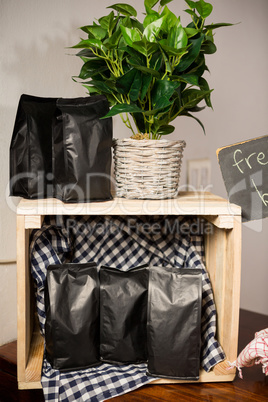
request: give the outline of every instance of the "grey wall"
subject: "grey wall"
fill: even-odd
[[[84,89],[71,80],[71,76],[78,74],[81,64],[80,59],[67,54],[72,52],[67,47],[79,42],[80,32],[77,28],[93,22],[94,18],[98,18],[108,12],[105,7],[114,3],[103,0],[94,1],[89,0],[0,0],[0,165],[0,217],[1,221],[0,244],[0,260],[15,260],[15,238],[16,232],[14,207],[6,195],[8,180],[8,150],[18,102],[20,95],[24,93],[40,96],[72,97],[85,95]],[[186,139],[187,145],[185,153],[182,183],[185,183],[187,159],[209,157],[212,162],[212,185],[210,190],[219,195],[226,197],[226,193],[216,158],[216,149],[226,145],[267,134],[267,89],[268,58],[267,54],[268,6],[267,0],[213,0],[214,12],[208,22],[241,22],[230,28],[223,28],[217,31],[215,39],[219,51],[214,55],[208,56],[208,64],[210,72],[207,77],[211,87],[215,89],[212,95],[214,111],[204,110],[199,116],[205,125],[207,133],[205,138],[196,122],[183,117],[176,120],[176,133],[170,137]],[[268,294],[266,287],[268,280],[267,251],[268,219],[243,225],[242,274],[241,307],[249,310],[267,314]],[[16,264],[0,264],[0,345],[16,338]],[[184,25],[189,17],[182,11],[186,4],[181,0],[174,0],[169,6],[177,15],[181,14]],[[128,136],[120,120],[114,119],[114,136],[121,138]],[[127,0],[138,9],[140,16],[143,9],[143,0]]]

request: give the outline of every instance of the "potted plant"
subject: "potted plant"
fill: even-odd
[[[166,5],[173,0],[144,0],[145,14],[142,22],[137,19],[137,13],[132,5],[119,3],[109,6],[111,12],[92,24],[81,28],[88,36],[73,47],[81,49],[77,55],[82,59],[83,65],[78,77],[90,95],[105,94],[112,108],[105,117],[110,117],[119,114],[127,127],[132,133],[132,138],[115,141],[115,166],[118,195],[134,198],[164,198],[176,196],[178,189],[178,183],[182,151],[185,145],[184,141],[165,141],[161,137],[174,132],[174,126],[170,123],[179,116],[187,116],[196,120],[205,132],[203,124],[194,114],[207,106],[212,107],[210,95],[212,91],[203,75],[207,69],[205,56],[216,52],[213,33],[214,29],[232,24],[222,23],[206,25],[205,20],[212,13],[213,6],[203,0],[195,1],[185,0],[188,6],[186,10],[192,20],[186,27],[182,27],[181,20]],[[144,162],[152,158],[148,168],[144,168]],[[158,5],[158,10],[153,9]],[[202,100],[204,105],[200,107]],[[156,177],[152,174],[156,172]]]

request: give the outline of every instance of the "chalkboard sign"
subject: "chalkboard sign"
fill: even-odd
[[[217,150],[217,155],[225,185],[230,201],[242,207],[242,217],[243,221],[253,220],[268,217],[268,136],[264,136],[258,138],[252,139],[221,148]]]

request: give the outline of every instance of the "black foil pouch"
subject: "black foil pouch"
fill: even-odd
[[[31,199],[53,197],[52,168],[52,125],[55,120],[56,104],[56,99],[52,98],[43,98],[27,95],[22,95],[20,99],[16,116],[14,128],[10,146],[10,195],[15,196],[19,196]]]
[[[112,134],[112,119],[99,119],[109,112],[108,102],[105,96],[99,95],[90,97],[73,99],[57,99],[57,106],[60,112],[55,127],[53,137],[54,148],[53,149],[53,170],[55,174],[55,197],[67,202],[82,202],[107,200],[112,199],[110,191],[110,181]]]
[[[112,118],[101,119],[109,110],[108,101],[104,95],[96,95],[91,97],[67,99],[59,98],[44,98],[27,95],[22,95],[19,102],[10,148],[10,195],[31,199],[48,198],[54,197],[66,202],[78,202],[103,201],[112,199],[110,191],[111,150],[112,142]]]
[[[166,378],[193,380],[198,380],[199,376],[200,360],[201,326],[202,282],[202,271],[198,269],[155,267],[150,267],[149,286],[148,314],[147,331],[148,355],[148,375]]]
[[[62,371],[69,371],[82,369],[100,364],[99,357],[99,279],[96,263],[87,263],[85,264],[72,264],[50,265],[47,270],[47,279],[45,289],[45,308],[46,314],[45,331],[46,353],[47,358],[53,368]]]
[[[149,272],[147,266],[142,266],[123,271],[115,268],[111,268],[103,266],[100,270],[100,357],[102,361],[119,364],[138,363],[146,361],[147,357],[146,325],[147,319],[148,283]]]

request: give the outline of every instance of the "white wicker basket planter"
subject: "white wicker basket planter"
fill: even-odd
[[[116,139],[113,144],[114,152],[115,175],[116,185],[116,195],[120,197],[136,199],[163,199],[176,197],[178,193],[181,165],[183,150],[186,144],[184,141],[156,140],[144,140],[124,139],[120,140]]]

